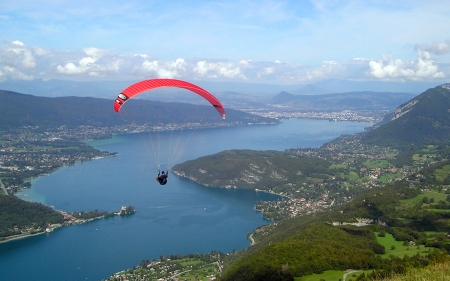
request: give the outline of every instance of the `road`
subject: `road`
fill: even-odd
[[[5,194],[6,195],[8,195],[8,193],[6,189],[0,179],[0,187],[3,191]]]
[[[343,275],[343,281],[345,281],[347,276],[348,275],[353,273],[356,272],[361,271],[359,270],[349,270],[348,272]]]
[[[250,234],[249,238],[251,242],[251,246],[252,245],[256,244],[254,238],[253,239],[253,234],[254,233]]]
[[[170,279],[172,279],[182,274],[192,271],[192,269],[187,270],[182,272],[180,272],[171,276]],[[222,272],[222,269],[220,265],[220,263],[221,262],[217,261],[210,264],[215,264],[217,265],[221,275]]]

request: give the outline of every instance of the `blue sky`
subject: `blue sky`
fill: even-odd
[[[239,81],[255,83],[294,84],[306,84],[328,79],[337,79],[359,81],[420,81],[441,83],[450,82],[450,2],[443,0],[381,0],[375,1],[357,0],[339,1],[335,0],[259,1],[192,0],[188,1],[129,0],[125,1],[100,0],[82,1],[48,0],[32,1],[16,0],[0,2],[0,83],[9,80],[49,80],[54,79],[78,81],[97,80],[134,80],[161,77],[178,78],[193,81]]]

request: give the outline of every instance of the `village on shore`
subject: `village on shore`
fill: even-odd
[[[136,211],[133,206],[122,206],[121,209],[115,212],[103,212],[101,213],[97,211],[87,212],[75,212],[57,211],[64,217],[64,221],[62,223],[48,224],[45,229],[38,227],[29,227],[31,226],[22,227],[15,224],[13,228],[16,234],[11,236],[5,237],[0,242],[1,243],[8,242],[14,240],[51,232],[59,228],[74,225],[82,224],[90,222],[94,220],[106,218],[114,216],[124,216],[134,214]]]

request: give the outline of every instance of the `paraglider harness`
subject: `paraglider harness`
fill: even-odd
[[[160,184],[161,185],[165,185],[167,182],[168,174],[168,170],[167,170],[166,174],[163,170],[161,175],[159,168],[158,170],[158,177],[156,179]]]

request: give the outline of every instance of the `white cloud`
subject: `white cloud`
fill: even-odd
[[[27,69],[31,69],[36,67],[37,65],[31,49],[25,46],[22,42],[18,41],[15,41],[10,44],[10,46],[7,50],[15,55],[11,58],[14,62],[11,61],[8,63],[16,65],[18,67],[22,66],[23,68]],[[17,64],[17,62],[20,62],[20,65]]]
[[[390,55],[383,55],[380,60],[372,60],[359,57],[352,60],[337,61],[331,60],[323,62],[319,65],[311,65],[297,64],[278,60],[270,61],[262,61],[243,59],[234,62],[222,60],[209,61],[204,59],[188,59],[180,58],[173,60],[158,59],[151,54],[140,53],[133,55],[122,55],[106,50],[92,47],[84,48],[77,52],[53,50],[28,46],[20,41],[15,41],[8,44],[0,45],[0,80],[15,79],[21,79],[25,80],[36,79],[48,80],[53,79],[88,80],[134,80],[138,78],[161,77],[191,80],[244,81],[259,83],[310,83],[326,79],[377,80],[403,81],[408,80],[432,81],[443,80],[450,75],[450,64],[436,62],[425,49],[435,45],[420,47],[415,46],[417,56],[415,60],[395,59]],[[446,48],[440,47],[441,53]]]
[[[208,78],[220,78],[218,77],[227,78],[235,78],[246,79],[246,77],[242,71],[240,67],[235,67],[234,63],[228,62],[215,62],[199,61],[196,66],[193,70],[195,74],[199,77]]]
[[[14,80],[34,80],[34,79],[33,75],[28,75],[13,67],[9,66],[2,66],[4,67],[0,67],[0,81],[4,81],[8,78],[10,78]]]
[[[134,57],[140,57],[145,59],[149,59],[150,57],[148,55],[144,54],[135,54]]]
[[[256,77],[260,80],[274,80],[283,83],[311,83],[326,79],[347,79],[351,77],[353,79],[363,79],[364,68],[368,65],[362,60],[351,60],[342,62],[330,61],[325,61],[320,65],[304,65],[294,64],[277,61],[260,66]]]
[[[9,78],[16,80],[34,80],[34,71],[38,66],[34,55],[35,55],[34,49],[27,46],[20,41],[15,40],[9,44],[1,45],[0,48],[0,81],[4,81]]]
[[[417,50],[424,50],[424,51],[438,55],[442,55],[449,54],[450,52],[450,40],[447,40],[443,42],[436,42],[429,45],[423,46],[416,45],[415,48]]]
[[[69,62],[63,65],[59,65],[56,67],[56,71],[61,74],[70,75],[77,75],[86,74],[90,76],[96,77],[103,76],[108,73],[119,72],[120,66],[122,59],[115,58],[115,55],[108,51],[95,48],[91,47],[89,48],[84,48],[83,51],[87,56],[82,58],[78,60],[78,65],[74,62]],[[105,57],[108,57],[101,63],[98,61]]]
[[[239,60],[239,65],[240,65],[244,67],[251,67],[252,60],[241,60],[240,62]]]
[[[14,41],[10,44],[13,45],[24,46],[26,45],[22,42],[17,40],[15,41]]]
[[[345,76],[347,69],[348,65],[350,65],[350,62],[341,62],[341,63],[333,61],[325,61],[318,67],[316,67],[303,73],[300,73],[297,77],[298,82],[308,82],[306,83],[315,82],[321,80],[333,78],[335,79],[337,78],[341,79],[343,74]]]
[[[397,79],[416,80],[422,80],[440,78],[444,78],[445,74],[438,70],[438,66],[436,62],[430,58],[429,53],[424,51],[418,51],[418,59],[415,61],[404,61],[400,59],[393,59],[392,55],[383,55],[381,60],[377,61],[371,60],[369,63],[369,74],[378,79],[387,80]]]
[[[160,78],[179,78],[184,76],[186,72],[186,62],[183,58],[179,58],[174,61],[170,62],[166,62],[158,60],[149,61],[151,60],[145,60],[140,67],[135,69],[135,72],[144,75],[155,75]]]
[[[263,69],[264,74],[269,75],[269,74],[273,74],[275,70],[274,71],[274,67],[268,67]]]
[[[77,66],[73,63],[71,62],[69,63],[68,63],[63,66],[59,65],[57,66],[57,70],[59,73],[71,75],[72,74],[80,74],[85,73],[87,69],[83,67]]]

